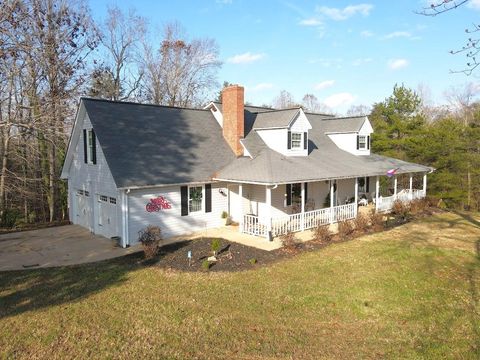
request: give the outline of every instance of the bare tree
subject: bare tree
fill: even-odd
[[[207,97],[209,91],[217,85],[216,76],[221,63],[218,59],[219,50],[215,40],[208,38],[197,38],[190,40],[179,23],[170,23],[165,26],[160,48],[155,50],[151,46],[145,45],[142,66],[145,76],[143,82],[143,89],[148,101],[158,104],[173,106],[189,106],[201,104]]]
[[[311,94],[306,94],[302,99],[302,107],[307,111],[315,113],[330,114],[332,113],[331,109],[327,106],[319,101],[317,97],[315,95]]]
[[[273,100],[273,107],[277,109],[281,109],[290,108],[295,106],[299,104],[296,104],[292,94],[285,90],[282,90],[278,96]]]
[[[371,113],[371,108],[368,106],[361,104],[359,105],[352,105],[347,111],[346,115],[349,116],[365,116]]]
[[[146,21],[143,17],[136,15],[135,10],[130,10],[126,16],[118,7],[108,7],[108,16],[102,29],[101,44],[105,51],[105,57],[103,63],[95,68],[92,74],[92,83],[90,91],[91,95],[97,96],[114,100],[124,100],[133,96],[138,89],[143,74],[138,70],[136,58],[136,54],[139,49],[139,44],[146,30]]]
[[[452,111],[456,114],[459,119],[462,119],[464,126],[469,125],[474,119],[474,109],[473,104],[480,94],[480,85],[470,82],[460,86],[453,86],[446,90],[444,94],[445,97],[452,107]]]
[[[465,31],[469,36],[464,46],[458,49],[449,51],[452,54],[457,54],[464,53],[467,59],[466,68],[462,70],[456,70],[450,72],[460,72],[469,75],[480,65],[480,61],[478,57],[480,50],[480,38],[471,35],[480,31],[480,24],[473,24],[472,27],[465,29]],[[430,1],[428,6],[425,7],[416,13],[426,16],[436,16],[455,9],[466,4],[472,0],[437,0],[435,1]]]

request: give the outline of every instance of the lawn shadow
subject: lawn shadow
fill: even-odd
[[[80,265],[30,270],[0,272],[0,318],[16,315],[27,311],[36,310],[80,300],[113,286],[118,286],[126,281],[129,272],[142,268],[153,266],[164,257],[188,245],[192,241],[182,241],[166,245],[161,247],[159,253],[153,262],[143,260],[143,253],[139,252],[114,259]]]

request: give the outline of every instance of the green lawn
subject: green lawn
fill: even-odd
[[[74,267],[18,272],[0,273],[0,358],[151,358],[286,359],[357,358],[451,358],[480,359],[480,223],[471,215],[440,214],[385,232],[356,239],[350,242],[334,244],[321,250],[302,254],[274,265],[237,273],[183,273],[138,266],[132,258]]]

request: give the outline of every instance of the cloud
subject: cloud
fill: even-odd
[[[359,66],[368,63],[372,62],[374,60],[371,58],[358,58],[354,60],[353,59],[352,65],[355,66]]]
[[[401,58],[397,59],[390,59],[388,62],[388,67],[393,70],[396,70],[404,68],[408,66],[409,65],[409,61],[405,59]]]
[[[331,87],[335,84],[335,80],[325,80],[315,85],[314,88],[316,90],[323,90]]]
[[[356,96],[352,94],[347,92],[342,92],[344,93],[340,93],[334,94],[328,97],[323,101],[325,105],[326,105],[331,108],[333,108],[341,106],[347,106],[351,104],[355,101],[356,97]]]
[[[467,7],[471,8],[475,10],[480,10],[480,0],[471,0],[467,3]]]
[[[324,6],[316,6],[316,12],[329,18],[333,20],[338,21],[346,20],[358,14],[364,16],[368,16],[370,12],[373,8],[373,4],[363,4],[353,5],[349,5],[344,8],[332,8]]]
[[[299,24],[303,26],[319,26],[323,24],[321,21],[315,18],[308,18],[300,21]]]
[[[254,62],[259,60],[265,57],[265,54],[261,53],[255,54],[249,53],[251,52],[247,52],[245,53],[236,55],[227,59],[227,62],[235,64],[245,64]]]
[[[260,83],[252,87],[249,87],[248,90],[252,92],[256,92],[270,89],[274,87],[275,86],[271,83]]]
[[[367,38],[367,37],[371,37],[375,34],[374,33],[368,30],[363,30],[365,31],[360,32],[360,36]]]
[[[395,31],[384,36],[383,39],[390,39],[403,37],[404,38],[412,38],[412,34],[410,32],[404,31]]]

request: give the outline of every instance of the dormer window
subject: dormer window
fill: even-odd
[[[369,150],[370,146],[370,136],[364,135],[357,135],[357,150]]]
[[[292,132],[291,135],[291,149],[301,149],[302,147],[302,133],[294,132]]]

